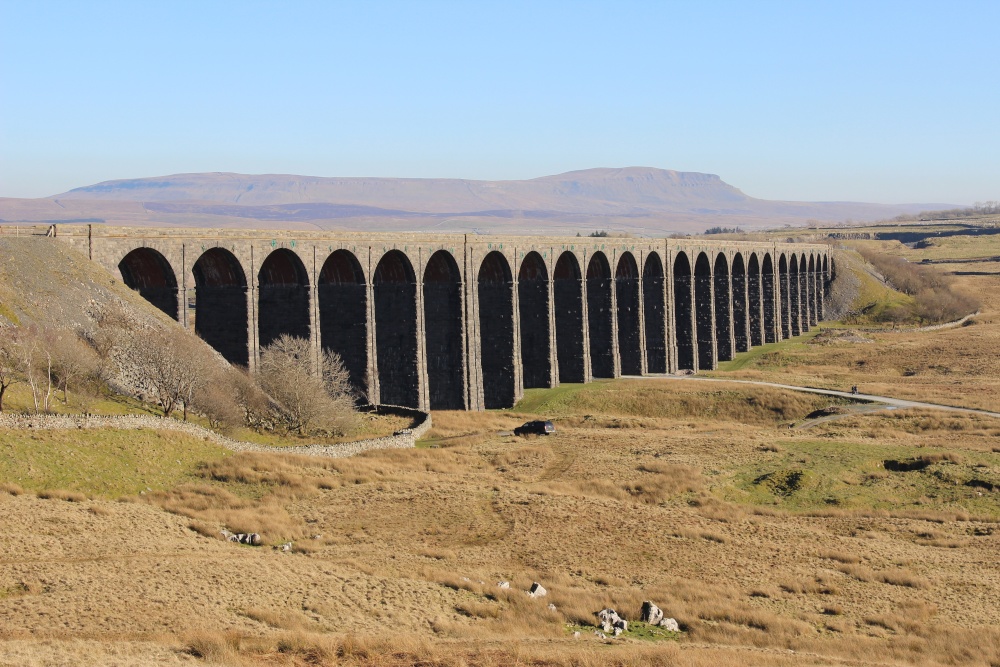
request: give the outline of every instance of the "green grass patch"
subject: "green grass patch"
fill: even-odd
[[[16,314],[9,308],[4,304],[0,302],[0,316],[16,326],[20,324],[20,320]]]
[[[112,498],[135,494],[146,489],[165,490],[184,482],[199,479],[196,473],[200,464],[230,455],[229,451],[200,438],[185,434],[147,430],[88,429],[84,430],[0,430],[0,480],[13,483],[29,490],[59,489]]]
[[[581,391],[592,390],[610,381],[597,381],[589,384],[575,383],[564,383],[554,388],[548,389],[526,389],[524,397],[514,406],[513,411],[534,414],[561,412],[573,405],[574,400]]]
[[[732,360],[718,363],[718,371],[702,373],[707,376],[713,376],[720,372],[729,372],[741,370],[747,367],[780,367],[788,363],[787,354],[806,350],[804,346],[820,333],[822,327],[813,327],[810,331],[799,336],[755,347],[746,352],[737,353]]]
[[[680,419],[712,419],[750,424],[768,425],[797,420],[836,401],[827,397],[775,388],[730,386],[688,380],[651,378],[646,380],[604,380],[586,384],[563,385],[553,389],[534,389],[514,407],[514,411],[548,417],[593,416]]]
[[[749,504],[777,506],[796,511],[840,508],[850,510],[858,509],[964,511],[977,515],[1000,516],[1000,454],[984,452],[963,452],[959,455],[944,449],[856,443],[840,441],[808,441],[784,440],[778,442],[781,453],[732,470],[727,485],[716,490],[726,500]]]
[[[670,631],[664,628],[639,621],[628,621],[629,630],[620,634],[619,638],[624,638],[642,641],[654,642],[669,641],[679,641],[683,633]],[[567,624],[567,633],[580,632],[583,636],[592,635],[598,631],[604,632],[598,626]],[[610,638],[614,637],[614,633],[604,633]]]

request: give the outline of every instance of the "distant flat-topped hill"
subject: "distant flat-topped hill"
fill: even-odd
[[[761,227],[817,221],[872,220],[949,205],[943,204],[884,205],[844,202],[785,202],[754,199],[715,175],[640,167],[614,169],[600,168],[516,181],[356,177],[336,178],[289,175],[248,175],[229,173],[200,173],[102,182],[43,199],[0,199],[0,218],[6,222],[81,221],[133,225],[347,229],[368,230],[487,231],[495,233],[585,233],[601,227],[654,236],[674,232],[698,232],[715,225]]]

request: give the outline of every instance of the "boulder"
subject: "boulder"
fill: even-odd
[[[543,597],[547,595],[547,591],[542,585],[537,582],[533,582],[528,592],[528,595],[534,598]]]
[[[510,586],[509,582],[505,581],[501,581],[497,583],[498,588],[503,589],[508,589],[511,587]]]
[[[673,618],[665,618],[660,621],[659,626],[669,631],[678,632],[680,631],[679,625],[677,621]]]
[[[547,607],[549,611],[556,612],[557,610],[557,606],[552,603],[548,603]]]
[[[652,625],[658,625],[663,618],[663,613],[652,601],[644,601],[642,605],[641,616],[641,620]]]
[[[614,609],[606,608],[596,613],[596,615],[605,633],[611,633],[615,628],[621,628],[627,631],[627,622],[617,614]]]
[[[226,529],[219,532],[227,541],[236,543],[245,544],[253,546],[259,546],[263,543],[260,535],[256,533],[232,533]]]

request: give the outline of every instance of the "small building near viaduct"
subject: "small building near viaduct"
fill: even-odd
[[[714,368],[738,352],[803,333],[822,319],[832,269],[828,246],[678,239],[500,236],[110,227],[99,225],[56,225],[52,233],[100,263],[160,309],[194,331],[232,363],[255,369],[261,349],[283,333],[310,339],[316,354],[326,348],[341,355],[355,388],[372,402],[426,409],[510,408],[529,388],[618,377]]]

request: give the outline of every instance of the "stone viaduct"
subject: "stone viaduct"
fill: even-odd
[[[57,225],[51,232],[106,267],[157,307],[194,331],[232,363],[255,369],[261,349],[283,333],[310,339],[315,354],[326,348],[340,354],[356,388],[372,402],[425,409],[480,409],[510,407],[530,388],[616,377],[714,368],[738,352],[803,333],[822,319],[832,269],[828,246],[678,239],[500,236],[115,227],[99,225]]]

